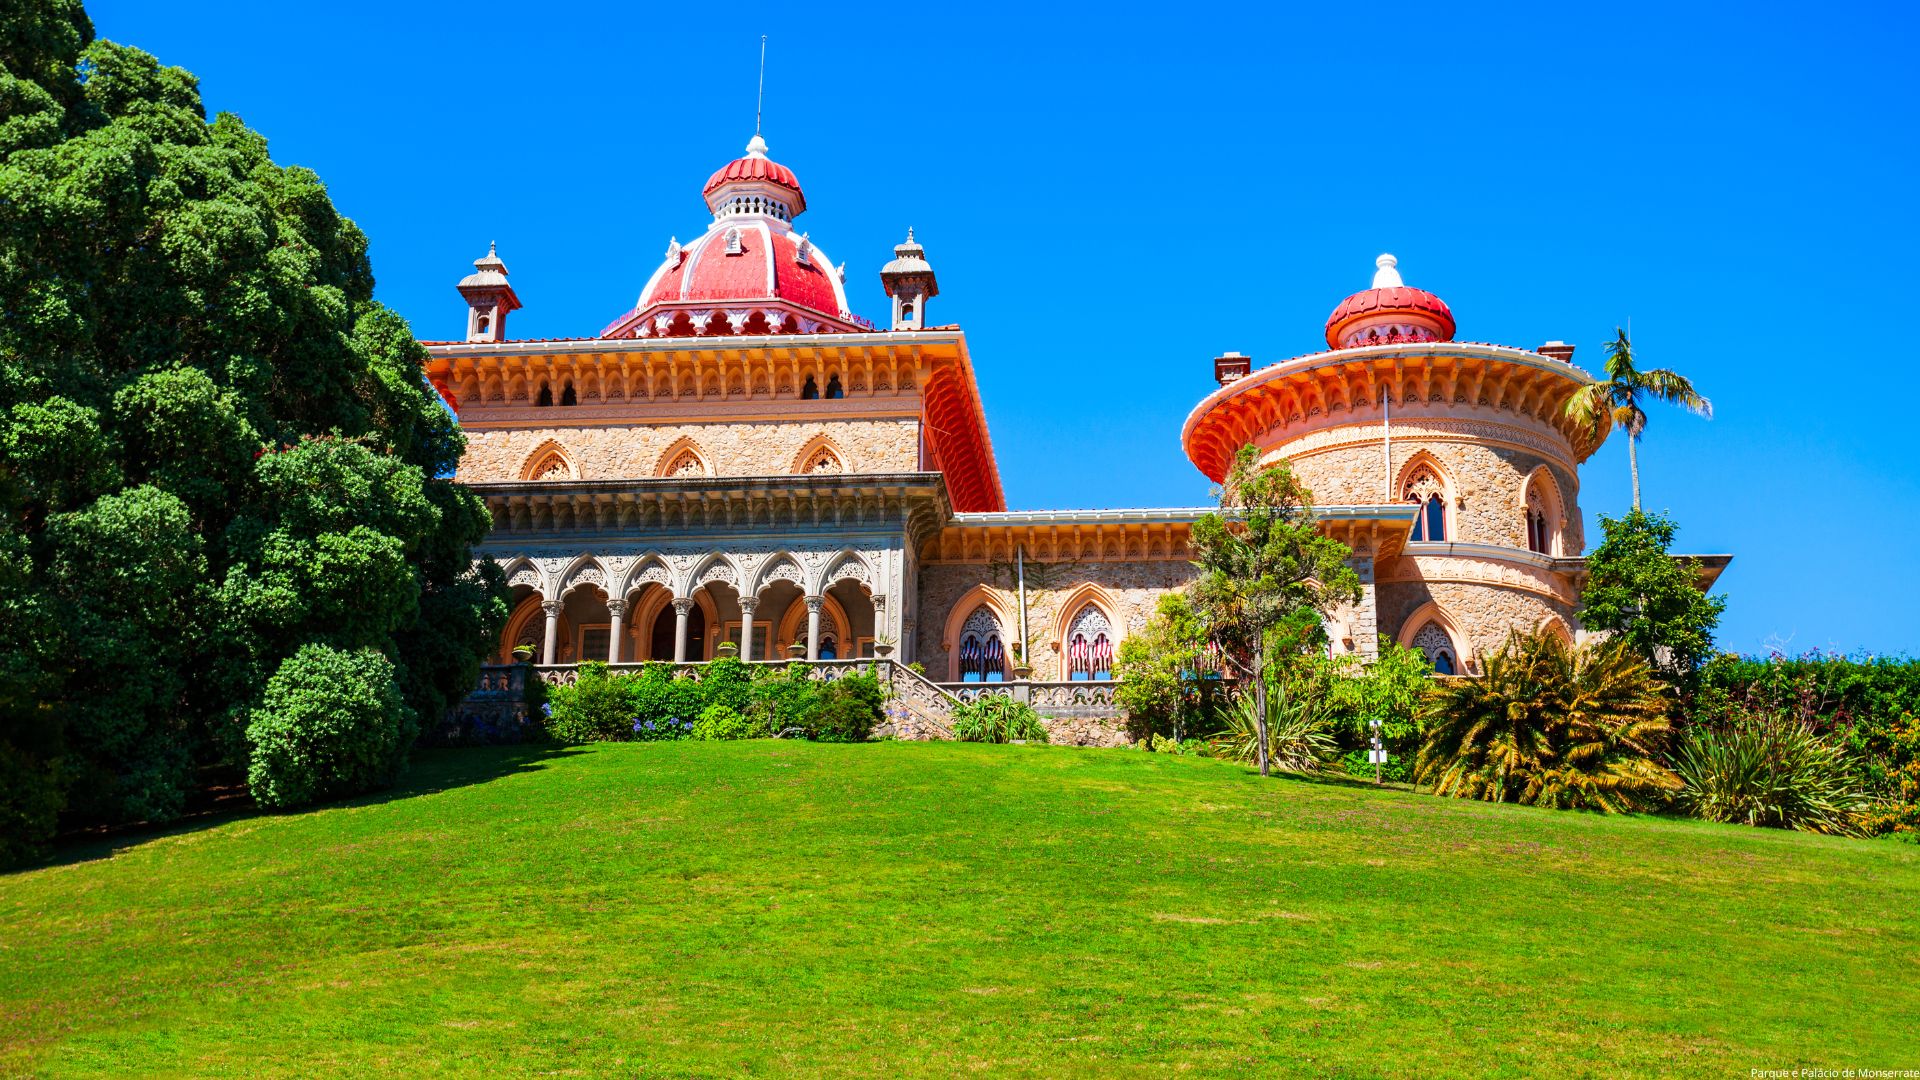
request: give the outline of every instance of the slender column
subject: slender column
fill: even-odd
[[[607,603],[611,616],[608,664],[617,664],[621,662],[621,648],[624,618],[628,605],[624,599],[612,599]]]
[[[820,630],[820,618],[824,597],[820,595],[809,595],[804,598],[808,610],[807,625],[807,658],[810,662],[819,660]]]
[[[542,665],[553,665],[556,661],[557,638],[559,618],[562,607],[561,601],[547,600],[541,604],[545,615],[545,625],[542,661]]]
[[[753,660],[754,626],[754,613],[757,607],[757,597],[742,597],[739,602],[742,612],[742,639],[739,658],[743,661]]]
[[[688,643],[689,615],[695,602],[691,597],[677,597],[672,601],[676,614],[676,630],[674,652],[674,663],[683,663],[687,662]]]

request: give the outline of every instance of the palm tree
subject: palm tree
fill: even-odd
[[[1599,437],[1616,427],[1627,430],[1634,510],[1640,510],[1641,500],[1636,447],[1649,419],[1640,404],[1643,396],[1675,405],[1711,419],[1711,403],[1697,392],[1690,380],[1669,369],[1638,370],[1627,332],[1616,327],[1617,339],[1607,345],[1606,379],[1586,385],[1572,395],[1565,406],[1568,417],[1580,425],[1591,427]]]
[[[1501,652],[1489,658],[1482,678],[1452,680],[1435,692],[1425,706],[1426,737],[1415,763],[1415,781],[1442,796],[1623,813],[1659,806],[1681,782],[1656,761],[1671,731],[1667,693],[1621,635],[1576,648],[1545,629],[1524,635],[1514,632]]]

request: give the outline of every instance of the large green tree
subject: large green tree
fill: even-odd
[[[1254,446],[1241,447],[1219,493],[1219,512],[1202,516],[1192,528],[1191,541],[1199,574],[1189,591],[1193,609],[1211,639],[1244,678],[1253,701],[1260,774],[1268,775],[1267,686],[1279,666],[1305,656],[1325,642],[1321,616],[1338,603],[1356,602],[1361,594],[1358,575],[1345,561],[1353,554],[1343,543],[1321,534],[1314,521],[1311,496],[1285,464],[1262,466]]]
[[[1620,634],[1637,654],[1676,687],[1691,690],[1700,667],[1713,651],[1713,632],[1726,605],[1723,597],[1708,595],[1700,588],[1698,568],[1693,560],[1669,554],[1677,527],[1670,518],[1634,509],[1619,519],[1601,516],[1604,540],[1587,558],[1587,578],[1578,617],[1585,628]]]
[[[1649,421],[1642,402],[1649,399],[1670,403],[1702,416],[1712,417],[1711,403],[1697,392],[1689,379],[1669,369],[1639,369],[1627,331],[1616,328],[1616,339],[1607,345],[1608,356],[1604,368],[1606,379],[1585,385],[1571,396],[1564,407],[1569,418],[1602,434],[1617,427],[1627,432],[1634,510],[1641,507],[1640,478],[1636,447]]]
[[[207,121],[193,76],[135,49],[100,41],[75,0],[0,0],[0,777],[0,855],[16,855],[46,836],[57,808],[93,820],[164,819],[179,813],[196,765],[256,766],[250,728],[302,746],[302,754],[277,754],[264,768],[330,768],[321,778],[255,781],[260,791],[334,793],[397,769],[414,728],[464,692],[505,605],[496,572],[473,572],[471,548],[489,526],[483,504],[447,479],[463,445],[458,427],[422,378],[423,352],[402,319],[375,302],[365,235],[337,212],[313,172],[274,164],[264,139],[230,114]],[[352,747],[329,747],[326,730],[288,732],[321,710],[291,710],[292,686],[315,683],[316,660],[287,672],[295,654],[359,657],[334,663],[324,678],[381,684],[340,688],[348,699],[378,704],[391,732]],[[366,754],[371,745],[381,759],[350,769],[325,764],[328,753]]]

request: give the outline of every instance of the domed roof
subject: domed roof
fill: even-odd
[[[767,144],[757,133],[750,141],[743,156],[730,162],[714,172],[702,189],[711,209],[719,210],[715,197],[722,189],[734,184],[766,184],[781,188],[791,193],[791,212],[786,216],[793,217],[805,211],[805,200],[800,184],[791,169],[771,160],[767,155]]]
[[[1339,349],[1383,342],[1425,341],[1451,341],[1457,325],[1447,304],[1433,293],[1405,286],[1397,269],[1397,259],[1389,253],[1378,256],[1372,288],[1348,296],[1336,307],[1326,322],[1326,337],[1330,348]]]
[[[683,246],[675,239],[642,290],[636,307],[602,330],[602,337],[649,337],[693,335],[846,332],[863,328],[848,308],[841,269],[835,267],[805,233],[796,232],[790,222],[805,206],[793,172],[767,158],[765,141],[756,134],[742,157],[715,172],[702,191],[715,218],[700,237]]]

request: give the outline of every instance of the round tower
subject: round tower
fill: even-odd
[[[1188,456],[1209,478],[1221,481],[1240,445],[1253,444],[1265,463],[1287,462],[1369,570],[1370,628],[1402,644],[1420,646],[1442,672],[1465,674],[1500,646],[1510,628],[1552,627],[1573,634],[1583,536],[1576,470],[1605,438],[1566,419],[1564,403],[1590,376],[1571,364],[1571,349],[1556,341],[1536,350],[1455,340],[1453,311],[1436,294],[1405,285],[1393,255],[1380,255],[1370,288],[1348,296],[1334,308],[1325,325],[1326,349],[1226,379],[1191,412],[1181,436]],[[1354,640],[1353,651],[1370,652],[1371,640]]]

